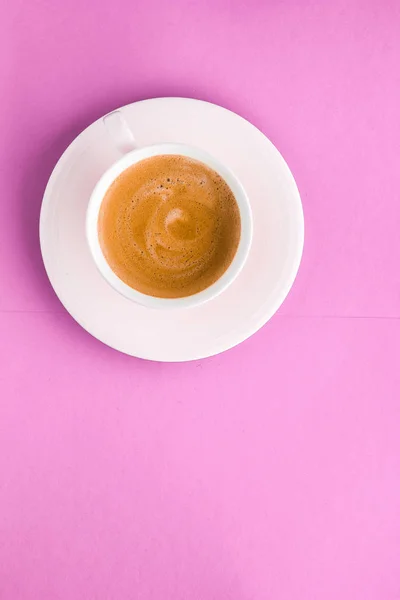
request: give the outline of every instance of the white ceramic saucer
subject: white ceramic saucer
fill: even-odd
[[[244,269],[235,282],[217,298],[199,307],[165,312],[140,306],[126,299],[111,288],[100,275],[91,259],[85,237],[85,213],[90,194],[99,177],[119,156],[101,119],[89,126],[69,146],[55,167],[45,191],[40,218],[40,240],[45,267],[54,290],[65,307],[77,322],[96,338],[115,349],[133,356],[159,361],[187,361],[211,356],[233,347],[254,333],[276,312],[292,286],[299,266],[303,247],[304,225],[301,201],[293,176],[279,152],[261,132],[241,117],[216,105],[196,100],[179,98],[158,98],[135,103],[121,108],[139,146],[167,142],[180,142],[204,148],[235,172],[247,191],[253,211],[254,235],[250,255]]]

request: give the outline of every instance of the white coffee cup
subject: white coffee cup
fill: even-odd
[[[251,208],[247,195],[242,185],[232,171],[205,151],[199,148],[179,143],[163,143],[139,148],[135,147],[134,137],[119,110],[106,116],[104,120],[118,148],[124,154],[101,177],[97,183],[90,197],[86,217],[86,235],[90,251],[94,261],[102,276],[114,289],[125,297],[146,307],[162,309],[171,308],[186,308],[195,306],[213,299],[226,289],[236,278],[242,270],[248,256],[251,244],[253,230]],[[240,212],[241,222],[241,235],[237,251],[229,267],[217,281],[202,291],[190,296],[179,298],[161,298],[147,295],[136,290],[125,283],[115,274],[107,262],[101,249],[98,234],[98,221],[100,208],[105,195],[109,187],[122,172],[132,165],[144,159],[156,156],[169,154],[180,155],[199,160],[219,174],[229,186],[235,197]]]

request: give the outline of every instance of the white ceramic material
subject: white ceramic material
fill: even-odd
[[[249,201],[242,185],[231,171],[204,150],[183,144],[168,144],[164,143],[131,150],[125,154],[104,173],[94,188],[89,201],[86,218],[86,234],[90,250],[94,261],[103,277],[114,289],[127,298],[149,308],[163,309],[178,308],[191,308],[213,299],[225,290],[232,284],[242,269],[249,254],[252,236],[252,221]],[[232,262],[224,274],[213,285],[198,293],[184,298],[158,298],[138,292],[121,280],[112,270],[106,260],[101,249],[98,236],[98,218],[101,205],[107,190],[113,182],[124,170],[143,159],[166,154],[178,154],[201,161],[218,173],[227,182],[235,197],[239,208],[241,219],[241,235],[238,249]],[[118,127],[117,146],[118,144],[121,121],[118,117],[118,113],[113,113],[110,117],[113,122],[117,119]]]
[[[40,239],[44,263],[50,280],[60,300],[78,323],[99,340],[118,350],[133,356],[160,361],[182,361],[202,358],[216,354],[236,345],[258,330],[278,309],[292,286],[299,266],[303,246],[304,226],[301,202],[295,182],[286,163],[275,147],[259,130],[237,115],[218,106],[200,101],[178,98],[161,98],[134,103],[121,109],[139,147],[163,143],[182,143],[203,149],[235,173],[248,194],[253,216],[253,237],[251,249],[244,268],[229,288],[212,300],[194,308],[171,311],[153,310],[132,302],[115,291],[101,276],[92,259],[85,236],[85,218],[90,195],[98,179],[121,156],[101,118],[92,124],[75,139],[58,162],[49,180],[43,200],[40,223]]]

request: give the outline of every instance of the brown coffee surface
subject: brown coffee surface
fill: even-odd
[[[186,297],[204,290],[218,280],[232,262],[239,244],[241,226],[239,209],[233,193],[221,176],[201,162],[179,155],[162,155],[142,160],[128,168],[115,180],[106,193],[100,209],[98,224],[99,241],[104,255],[112,270],[127,284],[138,291],[152,296],[166,298]]]

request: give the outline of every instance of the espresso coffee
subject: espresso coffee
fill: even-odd
[[[101,249],[110,267],[119,278],[135,290],[154,297],[167,298],[186,297],[205,290],[220,278],[232,262],[239,244],[241,229],[240,213],[234,194],[221,176],[201,162],[181,155],[160,155],[140,161],[128,168],[114,181],[105,194],[99,213],[98,232]]]

